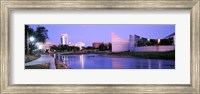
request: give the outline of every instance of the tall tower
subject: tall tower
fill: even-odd
[[[135,50],[135,35],[129,35],[129,48],[131,52]]]
[[[62,45],[66,45],[67,44],[68,46],[68,35],[66,34],[61,34],[61,43]]]

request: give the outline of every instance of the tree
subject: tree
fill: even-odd
[[[146,43],[146,46],[151,46],[153,44],[149,41],[146,41],[145,45]]]
[[[70,51],[74,51],[75,52],[80,50],[80,48],[75,46],[69,46],[70,50]]]
[[[48,30],[46,30],[46,28],[42,26],[38,26],[35,32],[29,25],[25,25],[25,50],[26,54],[32,54],[32,52],[35,48],[36,49],[35,43],[40,42],[45,43],[46,41],[47,38],[48,40],[48,35],[47,34]],[[29,41],[30,36],[31,37],[34,37],[35,41],[33,42]]]
[[[87,46],[86,49],[89,50],[95,49],[95,48],[91,46]]]
[[[58,46],[54,45],[50,47],[50,50],[53,51],[57,51],[57,47]]]
[[[160,45],[173,45],[173,38],[168,38],[170,39],[161,39],[159,46]]]
[[[33,48],[29,41],[30,36],[35,36],[35,33],[33,29],[32,28],[31,29],[29,25],[25,25],[25,53],[28,54],[29,54],[29,50],[32,54],[32,50],[29,48]]]
[[[45,40],[49,38],[47,33],[48,31],[45,27],[41,26],[38,26],[35,32],[35,37],[37,40],[35,41],[45,43],[47,41]]]
[[[102,42],[99,46],[99,50],[101,51],[105,51],[107,48]]]
[[[69,51],[70,50],[68,45],[61,45],[61,48],[62,52],[67,51]]]
[[[64,45],[63,48],[65,51],[69,51],[70,50],[68,45]]]
[[[57,51],[61,52],[62,50],[62,46],[60,45],[58,46],[57,47]]]
[[[108,46],[109,48],[107,49],[111,51],[112,49],[112,44],[110,42]]]

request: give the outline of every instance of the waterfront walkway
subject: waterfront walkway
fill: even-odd
[[[41,57],[37,59],[30,62],[25,63],[25,66],[28,66],[40,64],[50,63],[50,69],[56,69],[55,65],[55,61],[53,57],[49,55],[41,55]]]

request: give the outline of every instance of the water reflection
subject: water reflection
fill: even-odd
[[[165,60],[151,59],[147,59],[129,58],[121,58],[107,57],[102,55],[96,54],[90,54],[72,55],[63,55],[58,54],[58,55],[54,56],[58,59],[62,61],[69,67],[72,69],[175,69],[175,61],[173,60]]]
[[[148,69],[151,69],[151,63],[150,59],[146,60],[148,61]]]
[[[84,59],[83,55],[78,56],[80,57],[81,68],[84,69]]]

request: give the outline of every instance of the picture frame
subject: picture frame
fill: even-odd
[[[200,24],[200,0],[157,0],[153,1],[147,0],[148,1],[138,0],[126,0],[128,1],[116,0],[109,1],[103,0],[94,1],[84,0],[73,1],[67,0],[55,0],[57,1],[47,0],[38,1],[30,0],[0,0],[1,4],[0,11],[1,9],[1,27],[0,40],[1,44],[0,49],[0,78],[0,87],[1,85],[0,93],[4,94],[11,93],[35,93],[33,94],[42,93],[50,93],[54,94],[65,93],[173,93],[181,93],[196,94],[200,93],[200,64],[199,66],[200,58],[199,60],[200,54],[199,45],[200,31],[199,32]],[[190,61],[191,68],[190,72],[191,84],[178,84],[174,85],[166,84],[134,84],[130,85],[126,84],[82,84],[67,84],[63,85],[59,84],[53,85],[55,84],[33,84],[35,85],[27,84],[24,85],[20,84],[10,84],[10,65],[11,59],[10,54],[11,48],[9,44],[10,40],[9,31],[11,27],[9,26],[10,22],[9,16],[12,10],[17,10],[20,9],[46,9],[50,10],[65,9],[190,9],[191,13],[191,19],[190,26],[191,24],[190,39],[190,53],[191,63]]]

